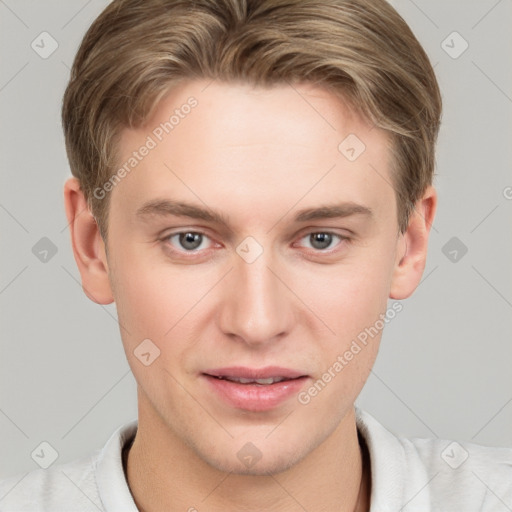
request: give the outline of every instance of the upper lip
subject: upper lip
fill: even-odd
[[[260,379],[275,378],[279,377],[289,379],[307,376],[303,373],[292,369],[275,366],[270,366],[262,368],[251,368],[237,366],[239,367],[231,367],[219,368],[208,370],[202,373],[210,376],[219,377],[229,377],[251,379]]]

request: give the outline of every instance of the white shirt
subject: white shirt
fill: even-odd
[[[460,443],[437,439],[399,438],[391,433],[369,414],[355,407],[358,432],[364,437],[369,450],[371,466],[371,512],[512,512],[512,448],[491,448],[469,443]],[[122,448],[136,433],[138,420],[132,420],[114,432],[103,448],[96,450],[88,456],[65,464],[54,465],[46,469],[38,469],[0,481],[0,512],[138,512],[125,477],[122,462]],[[206,509],[198,504],[196,508],[201,511]]]

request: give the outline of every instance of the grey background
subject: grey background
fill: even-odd
[[[403,302],[403,311],[386,327],[377,364],[358,402],[397,435],[457,439],[489,445],[512,446],[512,310],[512,219],[511,130],[512,96],[511,36],[512,0],[451,1],[398,0],[394,4],[426,48],[438,75],[444,98],[443,128],[440,135],[436,181],[440,202],[430,241],[430,253],[424,279],[413,297]],[[58,2],[54,1],[0,0],[1,73],[0,78],[1,154],[0,221],[1,229],[0,318],[0,477],[38,468],[30,454],[45,440],[58,451],[58,464],[82,456],[103,445],[117,427],[136,416],[136,385],[123,352],[114,306],[101,307],[88,300],[82,291],[71,249],[63,204],[62,185],[69,174],[60,123],[60,105],[73,57],[86,29],[107,3],[99,0]],[[59,44],[55,52],[44,60],[30,46],[46,30]],[[32,250],[43,236],[51,240],[57,252],[42,262]],[[464,257],[457,246],[443,248],[453,236],[468,248]],[[470,46],[457,58],[464,42],[453,31],[457,31]],[[458,261],[449,254],[456,247]]]

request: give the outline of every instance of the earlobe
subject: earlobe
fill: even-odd
[[[81,277],[83,289],[88,298],[99,304],[110,304],[114,300],[109,279],[107,261],[104,243],[99,231],[98,225],[89,208],[77,178],[69,178],[64,185],[64,199],[67,219],[71,235],[71,242],[74,255]]]
[[[433,186],[429,186],[422,197],[416,204],[414,209],[411,213],[407,230],[399,236],[397,244],[397,256],[393,273],[389,298],[399,300],[410,297],[420,282],[426,263],[429,233],[435,214],[437,203],[437,194]]]

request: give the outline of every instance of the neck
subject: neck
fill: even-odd
[[[342,512],[367,512],[369,508],[371,483],[368,452],[364,441],[359,440],[355,422],[355,416],[353,408],[328,438],[294,466],[278,474],[258,475],[245,475],[223,472],[209,465],[190,447],[186,445],[164,424],[158,415],[141,414],[150,412],[139,405],[139,420],[137,434],[128,453],[126,473],[131,492],[140,512],[156,512],[162,510],[171,512],[196,511],[222,512],[232,510],[280,512],[302,510],[313,512],[323,510]]]

